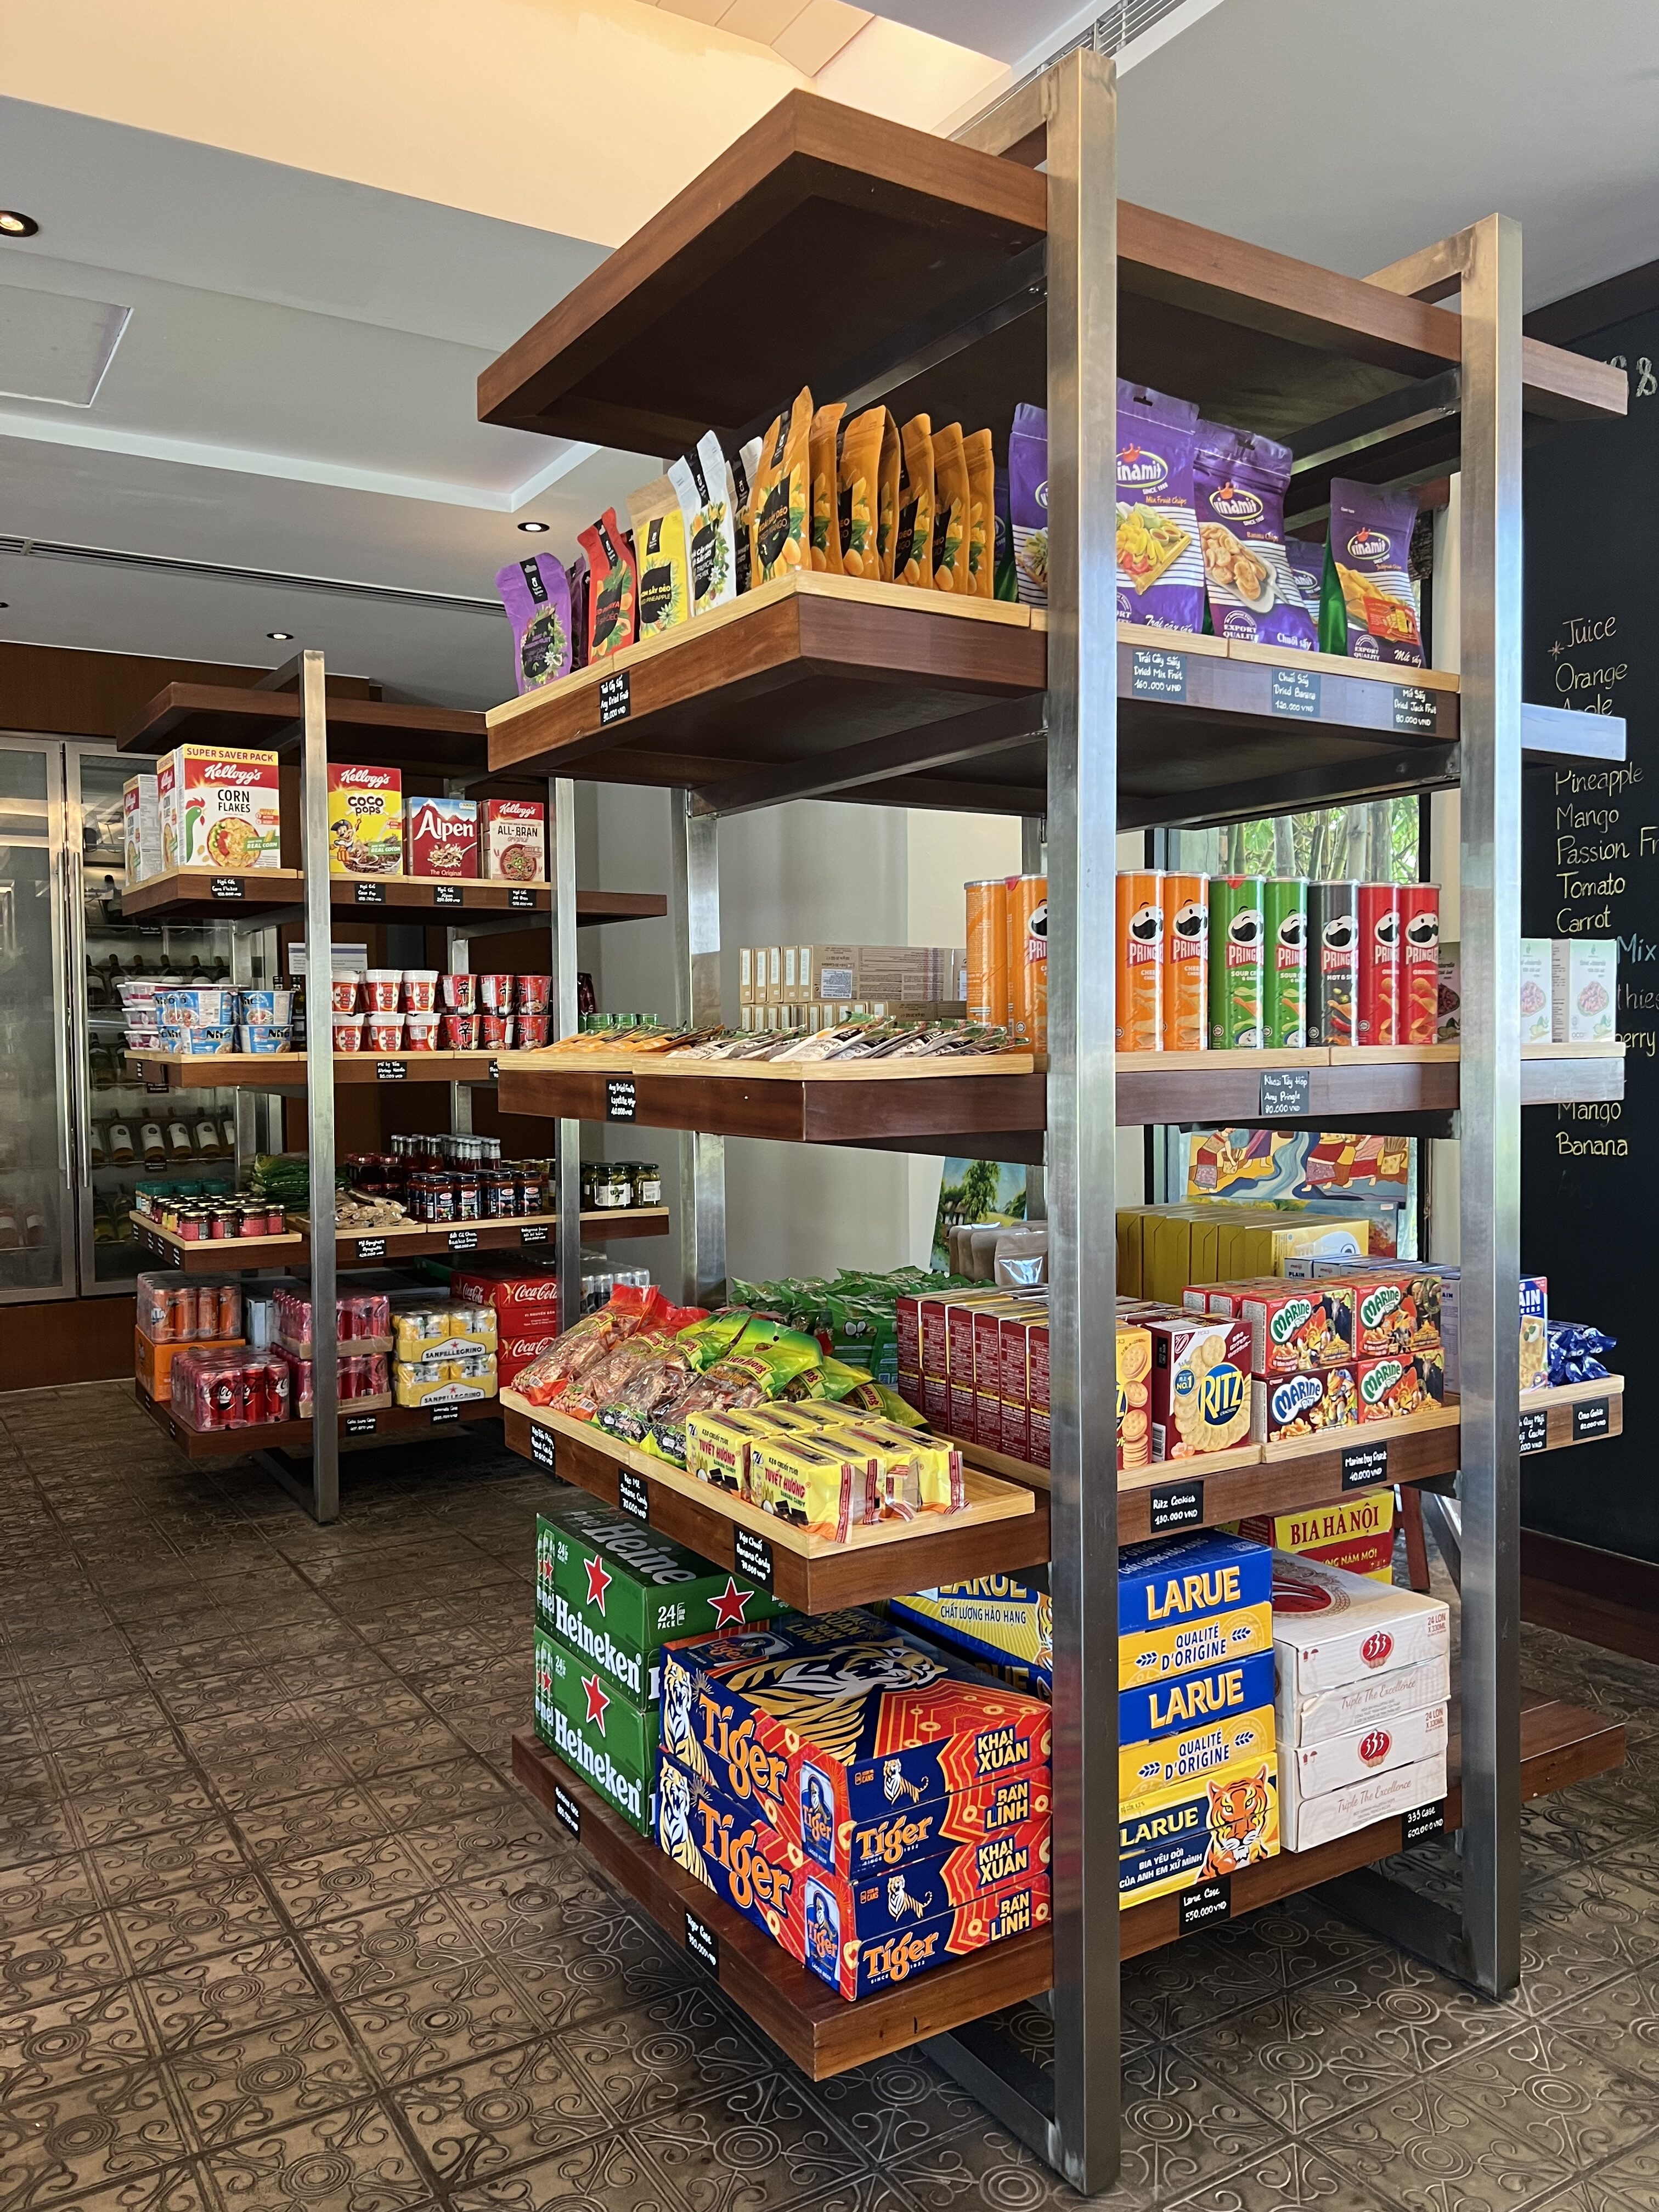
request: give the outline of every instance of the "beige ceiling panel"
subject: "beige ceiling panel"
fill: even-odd
[[[806,0],[732,0],[719,19],[720,28],[730,33],[750,38],[761,44],[772,45],[805,10]]]
[[[807,4],[789,27],[771,41],[781,58],[813,77],[872,20],[871,11],[848,4],[847,0],[807,0]]]
[[[732,0],[656,0],[663,10],[708,26],[718,25],[729,8]]]

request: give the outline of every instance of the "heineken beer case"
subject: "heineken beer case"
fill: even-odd
[[[655,1707],[641,1707],[617,1691],[597,1669],[538,1627],[534,1631],[534,1723],[538,1737],[636,1829],[649,1836],[654,1826],[659,1727]]]

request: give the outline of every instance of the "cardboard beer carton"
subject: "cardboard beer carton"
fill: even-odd
[[[1144,1685],[1119,1692],[1120,1801],[1127,1802],[1212,1772],[1249,1765],[1273,1754],[1276,1740],[1273,1658],[1270,1650],[1167,1681]]]
[[[1120,1805],[1120,1903],[1124,1908],[1215,1876],[1228,1875],[1277,1854],[1280,1846],[1279,1791],[1275,1759],[1272,1749],[1200,1778],[1178,1780]]]
[[[1284,1848],[1294,1851],[1311,1850],[1389,1817],[1438,1803],[1447,1795],[1448,1767],[1443,1747],[1438,1755],[1357,1780],[1343,1787],[1310,1796],[1300,1791],[1294,1766],[1286,1767],[1280,1792]]]
[[[1278,1551],[1272,1555],[1273,1639],[1278,1663],[1280,1702],[1302,1699],[1341,1686],[1444,1658],[1449,1649],[1449,1613],[1445,1603],[1295,1554]]]
[[[1279,1748],[1281,1789],[1303,1799],[1319,1796],[1393,1769],[1446,1757],[1448,1742],[1448,1705],[1443,1700],[1383,1723],[1373,1723],[1360,1729]]]
[[[1241,1659],[1273,1648],[1272,1555],[1265,1547],[1212,1531],[1188,1538],[1168,1538],[1122,1548],[1119,1562],[1119,1682],[1121,1691]]]
[[[1277,1550],[1298,1553],[1373,1579],[1391,1581],[1395,1504],[1394,1488],[1386,1486],[1285,1514],[1254,1516],[1238,1523],[1237,1534]]]
[[[1048,1698],[1052,1689],[1052,1601],[1049,1593],[1035,1589],[1009,1576],[993,1576],[941,1586],[889,1600],[889,1617],[958,1649],[979,1663],[994,1667],[1013,1686]]]
[[[1444,1651],[1437,1657],[1297,1698],[1292,1682],[1280,1680],[1276,1689],[1277,1733],[1280,1748],[1354,1734],[1377,1726],[1390,1726],[1413,1714],[1447,1701],[1449,1695],[1449,1659]]]
[[[648,1835],[654,1826],[659,1742],[658,1715],[653,1706],[641,1706],[611,1687],[598,1668],[583,1661],[538,1626],[534,1631],[534,1725],[538,1736],[634,1827]]]

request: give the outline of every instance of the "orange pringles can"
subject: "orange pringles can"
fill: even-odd
[[[1162,1042],[1165,1051],[1198,1051],[1208,1048],[1208,963],[1209,959],[1207,882],[1201,874],[1170,872],[1163,876],[1164,963]]]
[[[1008,1022],[1010,1000],[1008,967],[1008,878],[972,880],[966,884],[967,1018],[969,1021],[998,1026]]]
[[[1157,1051],[1164,1048],[1165,941],[1164,877],[1154,872],[1120,872],[1116,878],[1117,966],[1115,1033],[1116,1048],[1122,1052]]]
[[[1009,878],[1007,891],[1012,950],[1010,976],[1012,1000],[1011,1041],[1021,1048],[1040,1053],[1047,1052],[1048,977],[1047,969],[1047,878],[1039,874]]]

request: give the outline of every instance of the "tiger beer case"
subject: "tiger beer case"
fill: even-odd
[[[1030,1777],[1048,1786],[1051,1716],[1046,1703],[986,1681],[921,1647],[867,1613],[850,1612],[672,1644],[664,1648],[661,1711],[664,1747],[688,1771],[757,1808],[773,1826],[833,1873],[850,1866],[858,1831],[896,1814],[918,1813],[959,1794]]]
[[[1280,1700],[1297,1699],[1444,1657],[1449,1648],[1449,1614],[1445,1603],[1298,1555],[1278,1551],[1273,1554],[1273,1638],[1278,1663]]]

